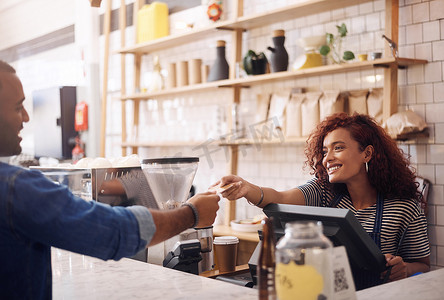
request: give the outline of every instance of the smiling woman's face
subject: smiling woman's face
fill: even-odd
[[[20,143],[21,141],[20,132],[23,128],[23,123],[29,121],[29,116],[23,105],[25,99],[22,85],[18,77],[14,74],[0,71],[0,82],[1,80],[0,96],[0,156],[9,156],[21,154],[21,148]]]
[[[323,165],[326,170],[331,183],[346,183],[353,179],[358,175],[366,172],[365,169],[365,155],[364,151],[361,151],[359,143],[353,139],[348,130],[343,128],[339,128],[325,135],[323,146],[323,151],[324,155],[323,160]]]

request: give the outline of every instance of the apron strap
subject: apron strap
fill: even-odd
[[[381,233],[382,222],[383,208],[384,203],[383,198],[383,197],[379,192],[376,207],[376,211],[374,224],[373,233],[372,237],[375,242],[380,249],[381,247],[381,237],[380,239]]]
[[[338,194],[334,199],[331,203],[330,201],[330,207],[334,207],[333,208],[337,207],[337,206],[342,199],[343,198],[343,194]]]
[[[381,248],[380,238],[381,232],[382,223],[383,207],[384,203],[382,194],[378,193],[376,207],[376,211],[374,224],[372,233],[370,235],[379,248]],[[330,202],[330,207],[337,207],[337,206],[342,199],[344,195],[343,194],[339,194],[332,200],[334,201]]]

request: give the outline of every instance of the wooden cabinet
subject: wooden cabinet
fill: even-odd
[[[240,102],[240,89],[246,87],[272,82],[323,75],[378,68],[384,68],[384,84],[383,115],[385,120],[397,111],[398,87],[398,68],[403,68],[415,64],[424,64],[428,61],[422,60],[393,57],[392,52],[386,42],[383,58],[372,61],[355,62],[333,65],[329,65],[308,69],[259,75],[243,78],[236,78],[234,73],[236,64],[241,61],[241,54],[247,50],[242,48],[242,34],[248,30],[301,17],[370,2],[371,0],[310,0],[280,8],[264,13],[249,15],[243,15],[243,0],[231,2],[235,4],[233,16],[230,20],[222,21],[205,28],[195,29],[183,34],[164,37],[156,40],[126,47],[122,42],[122,47],[118,52],[122,57],[122,84],[121,101],[134,101],[134,125],[138,125],[139,115],[139,102],[162,96],[174,95],[223,88],[232,88],[232,104]],[[197,84],[149,93],[140,93],[140,82],[141,56],[160,50],[175,47],[213,35],[222,30],[231,30],[231,52],[227,56],[229,60],[230,68],[229,79],[213,82]],[[398,22],[399,0],[385,0],[385,34],[398,44]],[[132,153],[137,153],[139,147],[180,146],[184,143],[146,143],[128,142],[126,135],[126,118],[125,105],[122,105],[122,152],[125,156],[128,147],[132,148]],[[237,174],[237,146],[255,142],[250,140],[243,139],[227,143],[221,143],[221,146],[227,146],[231,148],[230,173]],[[134,86],[132,90],[127,92],[125,84],[125,55],[134,55]],[[225,225],[235,217],[235,208],[234,203],[230,201],[226,216]],[[302,142],[306,139],[289,139],[285,142],[294,143]],[[140,7],[142,1],[136,0],[134,7],[135,11]],[[267,143],[281,143],[281,141],[267,141]],[[121,41],[125,40],[124,32]],[[125,28],[125,24],[121,24],[121,28]],[[232,124],[230,118],[227,123]],[[134,24],[138,23],[134,19]]]

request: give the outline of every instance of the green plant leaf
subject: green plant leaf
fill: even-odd
[[[252,50],[251,49],[247,52],[246,56],[248,56],[255,57],[256,55],[256,53]]]
[[[338,32],[341,37],[345,37],[347,34],[348,33],[347,28],[345,24],[346,23],[342,23],[340,26],[336,26],[338,30]]]
[[[326,41],[328,45],[332,45],[334,40],[334,38],[333,34],[329,33],[326,33]]]
[[[252,75],[253,71],[253,59],[257,57],[256,53],[252,50],[250,49],[247,53],[245,57],[243,59],[243,63],[244,69],[248,75]]]
[[[319,50],[321,55],[325,56],[328,55],[329,51],[330,53],[330,47],[326,45],[322,45],[324,46],[321,46],[320,50]]]
[[[268,61],[266,55],[262,52],[261,52],[257,55],[257,59],[264,59],[267,63]]]
[[[350,60],[354,59],[355,57],[354,53],[350,51],[345,51],[343,57],[343,59],[347,61]]]

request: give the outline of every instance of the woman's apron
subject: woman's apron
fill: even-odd
[[[381,274],[370,271],[355,268],[351,266],[352,271],[355,283],[356,290],[359,290],[378,285],[383,283],[383,281],[380,277]],[[384,203],[382,195],[378,193],[378,196],[376,206],[376,212],[373,230],[371,233],[368,233],[380,250],[381,248],[381,231],[382,221],[383,207]],[[330,204],[331,207],[336,207],[339,203],[343,197],[343,194],[339,194]]]

